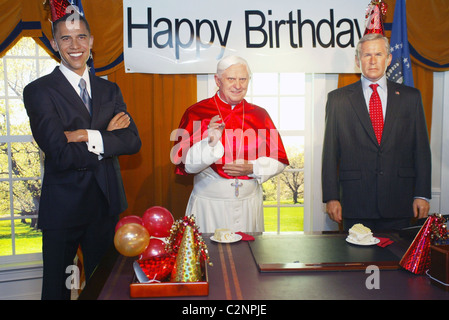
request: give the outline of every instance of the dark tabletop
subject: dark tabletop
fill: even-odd
[[[288,256],[290,251],[292,263],[306,258],[298,254],[303,250],[309,251],[309,255],[316,257],[324,237],[331,238],[340,243],[339,250],[345,245],[352,252],[359,252],[363,257],[369,250],[369,260],[373,258],[380,260],[400,260],[413,239],[393,233],[381,236],[392,238],[394,243],[384,248],[360,248],[355,248],[350,244],[343,242],[347,235],[338,233],[318,235],[277,235],[256,235],[254,242],[242,241],[230,244],[215,243],[209,239],[211,235],[202,235],[208,247],[213,266],[208,268],[209,284],[209,292],[207,296],[168,297],[152,298],[166,300],[172,299],[181,300],[284,300],[377,300],[426,300],[449,299],[449,293],[433,284],[427,275],[416,275],[399,267],[392,269],[380,269],[378,275],[378,288],[371,288],[373,273],[365,268],[360,270],[298,271],[261,272],[257,265],[264,259],[269,259],[267,255],[254,253],[256,243],[270,240],[268,238],[293,240],[307,244],[307,248],[299,250],[293,246],[268,246],[274,254],[273,262]],[[130,296],[130,285],[134,277],[132,263],[136,258],[123,257],[112,247],[81,294],[79,299],[120,300],[139,300]],[[321,253],[317,261],[324,260]],[[317,237],[315,246],[312,237]],[[335,257],[330,251],[327,255]]]

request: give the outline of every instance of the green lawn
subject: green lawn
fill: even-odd
[[[24,254],[41,252],[42,249],[41,232],[30,227],[29,223],[22,223],[21,220],[16,220],[15,225],[15,238],[16,254]],[[0,256],[5,255],[12,255],[12,250],[11,225],[10,221],[0,221]],[[26,221],[29,222],[29,219]]]
[[[280,214],[280,224],[281,226],[280,231],[283,232],[302,231],[304,230],[303,226],[304,208],[302,207],[281,207]],[[278,222],[277,213],[277,208],[273,207],[264,207],[264,214],[265,232],[277,232],[277,226]]]

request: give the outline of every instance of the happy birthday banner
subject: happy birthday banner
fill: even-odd
[[[271,0],[229,0],[224,2],[215,0],[191,0],[187,1],[171,0],[159,1],[123,0],[124,24],[124,58],[126,72],[173,74],[187,73],[192,74],[215,73],[217,61],[226,55],[237,54],[248,60],[253,72],[304,72],[327,73],[352,73],[357,71],[354,66],[355,46],[365,31],[365,11],[370,1],[356,0],[283,0],[275,2]]]

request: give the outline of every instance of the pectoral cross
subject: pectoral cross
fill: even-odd
[[[235,182],[236,183],[230,183],[232,184],[230,185],[235,187],[235,197],[238,197],[239,195],[239,187],[240,187],[244,184],[240,183],[239,185],[239,181],[236,177]]]

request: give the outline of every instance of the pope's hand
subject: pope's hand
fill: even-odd
[[[245,160],[238,160],[231,163],[228,163],[223,166],[223,169],[225,173],[231,176],[246,176],[253,173],[253,164]]]
[[[208,130],[209,144],[212,147],[216,145],[221,139],[221,138],[225,125],[223,122],[217,122],[221,120],[221,119],[219,115],[213,116],[208,126]]]

